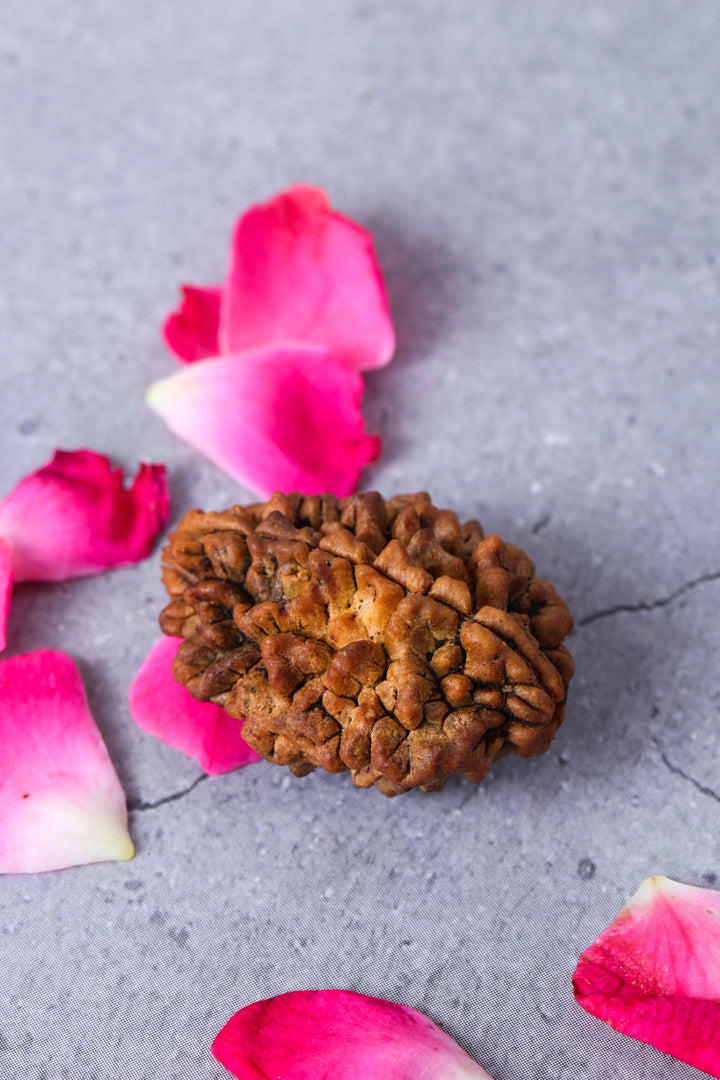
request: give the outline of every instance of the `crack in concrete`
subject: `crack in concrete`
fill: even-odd
[[[201,783],[208,779],[208,774],[203,773],[199,776],[187,787],[179,791],[164,797],[154,802],[146,802],[142,800],[128,800],[128,812],[140,812],[148,810],[152,810],[169,803],[180,800],[190,793]]]
[[[546,513],[533,525],[531,530],[532,534],[536,535],[544,528],[549,524],[552,519],[550,513]]]
[[[598,620],[614,616],[618,614],[648,612],[670,605],[685,593],[704,584],[720,581],[720,571],[702,575],[683,584],[667,596],[648,602],[642,601],[633,605],[620,604],[610,608],[597,611],[579,619],[577,625],[581,627],[586,626]]]
[[[655,739],[653,739],[660,753],[660,757],[664,764],[672,774],[676,775],[689,782],[701,793],[720,803],[720,795],[713,789],[702,784],[679,767],[673,764],[668,758]]]

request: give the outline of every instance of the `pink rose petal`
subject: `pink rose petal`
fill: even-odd
[[[163,328],[164,339],[170,350],[183,362],[192,362],[219,354],[218,334],[222,289],[218,287],[200,287],[185,285],[181,287],[182,297],[179,308],[167,318]]]
[[[128,833],[125,795],[88,707],[79,671],[70,657],[58,651],[43,650],[0,661],[0,873],[36,872],[99,861],[126,860],[133,856],[133,846]]]
[[[340,990],[292,992],[252,1004],[238,1011],[218,1034],[212,1046],[213,1055],[239,1080],[319,1080],[325,1078],[336,1080],[491,1080],[487,1073],[429,1019],[413,1009],[377,998]]]
[[[130,687],[129,698],[131,715],[139,726],[176,749],[197,759],[207,774],[216,775],[261,760],[261,756],[251,749],[241,736],[242,722],[232,718],[221,706],[197,701],[173,676],[172,663],[183,639],[163,637],[151,650]]]
[[[9,541],[0,538],[0,651],[4,650],[6,642],[6,628],[9,610],[12,585],[12,546]]]
[[[581,956],[572,981],[576,999],[583,1008],[624,1034],[646,1043],[716,1077],[720,1077],[720,892],[692,887],[658,876],[646,880],[617,918]]]
[[[124,488],[122,470],[112,468],[108,458],[88,450],[69,452],[58,450],[48,464],[20,481],[12,492],[0,502],[0,535],[13,544],[13,577],[16,582],[31,580],[62,580],[137,562],[149,554],[157,535],[168,518],[168,497],[164,466],[143,464],[128,491]]]
[[[263,498],[275,490],[298,491],[304,494],[331,492],[342,498],[350,494],[356,485],[362,467],[379,455],[379,437],[365,434],[359,407],[363,390],[361,374],[336,360],[326,348],[288,343],[191,365],[149,387],[147,402],[164,419],[170,428]]]
[[[361,370],[380,367],[390,361],[396,344],[385,288],[370,234],[354,222],[331,209],[325,191],[299,184],[264,204],[253,206],[239,219],[233,238],[229,271],[222,302],[220,330],[221,353],[236,353],[258,346],[290,341],[307,342],[328,347],[339,360]]]

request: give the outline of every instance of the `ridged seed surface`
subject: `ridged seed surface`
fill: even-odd
[[[159,618],[164,633],[184,638],[175,662],[175,676],[198,699],[222,704],[230,715],[244,721],[243,737],[261,755],[301,776],[319,766],[330,772],[350,771],[356,787],[376,786],[388,796],[417,787],[438,792],[451,773],[479,783],[495,759],[510,752],[529,757],[546,751],[560,723],[574,663],[563,641],[573,625],[571,614],[552,586],[535,576],[534,564],[523,551],[494,535],[486,536],[477,520],[461,524],[454,512],[435,508],[426,492],[385,499],[371,491],[340,500],[328,495],[305,497],[276,493],[269,502],[208,514],[195,509],[186,514],[163,552],[164,580],[171,599]]]

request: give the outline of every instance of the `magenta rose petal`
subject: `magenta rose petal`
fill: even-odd
[[[133,846],[128,833],[126,799],[104,744],[90,712],[79,671],[70,657],[60,651],[41,650],[0,662],[0,873],[37,872],[101,861],[127,860],[133,856]]]
[[[176,749],[198,760],[201,766],[208,774],[215,775],[261,760],[261,756],[249,747],[241,736],[242,722],[234,719],[219,705],[197,701],[188,690],[174,679],[171,666],[183,639],[163,637],[151,650],[130,687],[129,697],[130,713],[139,727]]]
[[[210,357],[217,356],[220,351],[218,341],[222,287],[203,287],[185,285],[181,287],[182,296],[180,305],[166,320],[162,330],[166,344],[180,361],[187,363]]]
[[[274,197],[269,202],[251,207],[239,220],[233,236],[229,271],[222,303],[220,334],[220,353],[236,353],[262,345],[286,341],[308,342],[328,347],[338,359],[361,371],[388,364],[395,349],[395,337],[384,284],[370,233],[331,208],[324,190],[300,184]]]
[[[616,919],[581,956],[572,981],[577,1002],[594,1016],[610,1024],[615,1030],[652,1046],[716,1077],[720,1077],[720,892],[688,886],[659,876],[646,880]]]
[[[0,537],[0,651],[4,650],[6,642],[6,630],[12,587],[12,544]]]
[[[343,990],[291,992],[246,1006],[234,1015],[217,1035],[211,1050],[219,1062],[239,1080],[318,1080],[322,1077],[349,1080],[491,1080],[488,1074],[427,1017],[409,1007]]]
[[[0,536],[11,542],[13,549],[13,577],[15,581],[59,581],[137,562],[149,555],[157,535],[167,520],[169,504],[164,466],[147,464],[141,466],[129,490],[124,487],[122,470],[112,467],[108,458],[89,450],[69,452],[58,450],[48,464],[20,481],[12,492],[0,502]]]
[[[311,345],[285,344],[189,365],[148,388],[147,401],[171,429],[260,496],[267,497],[276,489],[312,494],[330,492],[342,498],[353,491],[363,466],[377,457],[381,443],[377,436],[365,434],[360,409],[363,387],[361,374],[336,360],[326,348]]]

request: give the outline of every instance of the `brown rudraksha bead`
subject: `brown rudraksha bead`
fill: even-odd
[[[164,633],[185,638],[175,659],[174,675],[196,698],[221,704],[232,717],[245,718],[243,737],[259,754],[301,776],[320,766],[330,772],[351,771],[353,784],[395,795],[416,787],[439,792],[450,773],[481,782],[493,761],[511,751],[525,757],[546,751],[560,723],[574,662],[562,642],[572,627],[571,614],[552,586],[534,576],[534,564],[523,551],[493,535],[485,537],[477,520],[461,524],[453,512],[435,508],[427,494],[401,495],[387,501],[371,491],[346,498],[276,494],[269,502],[214,513],[188,512],[163,551],[164,578],[171,600],[159,618]]]

